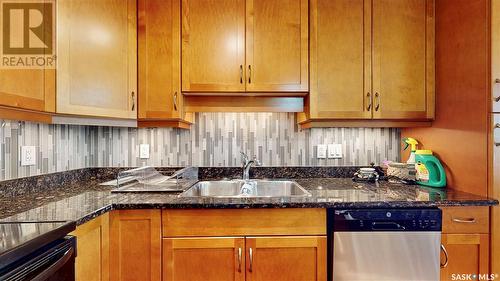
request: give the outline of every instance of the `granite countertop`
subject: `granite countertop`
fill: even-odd
[[[483,197],[450,189],[437,189],[418,186],[392,183],[385,181],[377,183],[358,183],[349,178],[304,178],[297,175],[296,181],[311,193],[311,197],[291,198],[180,198],[177,193],[110,193],[111,187],[98,185],[103,181],[104,177],[100,176],[92,176],[83,180],[69,179],[62,187],[36,192],[28,192],[24,194],[18,194],[14,197],[0,194],[0,221],[75,221],[78,225],[111,210],[120,209],[177,208],[399,208],[422,207],[451,206],[489,206],[498,204],[498,201]],[[86,178],[80,174],[77,178]]]

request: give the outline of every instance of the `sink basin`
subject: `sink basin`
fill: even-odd
[[[231,181],[202,181],[197,183],[180,195],[180,197],[209,197],[226,198],[255,197],[306,197],[312,195],[296,182],[284,180],[252,180],[248,181],[238,180],[233,180]]]

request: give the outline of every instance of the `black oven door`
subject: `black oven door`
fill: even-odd
[[[29,280],[36,281],[75,281],[76,237],[67,236],[67,237],[58,240],[42,248],[37,250],[28,256],[18,261],[13,262],[11,265],[0,273],[0,280],[11,281],[25,281]]]

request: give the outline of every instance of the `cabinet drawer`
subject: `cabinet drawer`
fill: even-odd
[[[446,208],[441,208],[443,212],[443,233],[489,233],[489,207],[444,207]]]
[[[262,235],[326,235],[326,209],[233,209],[229,210],[211,209],[189,209],[187,210],[164,210],[162,216],[163,224],[163,237],[170,237],[220,236],[239,236]]]

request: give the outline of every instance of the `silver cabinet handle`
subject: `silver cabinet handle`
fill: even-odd
[[[240,65],[240,84],[243,84],[243,65]]]
[[[175,111],[177,111],[177,98],[178,92],[176,91],[173,96],[173,106]]]
[[[249,70],[248,79],[248,83],[251,84],[251,80],[252,72],[251,65],[248,65],[248,72]]]
[[[135,111],[135,93],[133,90],[131,94],[131,98],[132,104],[131,111]]]
[[[453,218],[452,220],[453,222],[462,223],[476,223],[476,219],[474,218],[464,218],[466,219],[458,218]]]
[[[249,248],[249,272],[253,272],[253,249],[251,248]]]
[[[368,100],[368,102],[369,102],[367,107],[367,111],[371,111],[372,105],[371,93],[369,91],[366,96]]]
[[[242,248],[238,248],[238,272],[241,272],[242,258]]]
[[[440,267],[443,268],[447,267],[449,260],[448,252],[447,251],[444,245],[442,243],[441,245],[441,251],[444,253],[445,257],[445,262],[440,264]]]
[[[376,92],[375,95],[376,102],[375,111],[378,111],[380,107],[380,96],[378,92]]]

